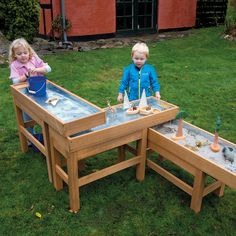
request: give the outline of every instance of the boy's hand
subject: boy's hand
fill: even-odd
[[[117,101],[121,103],[122,101],[123,103],[123,94],[119,93],[118,98],[117,96]]]
[[[161,96],[159,92],[156,92],[155,95],[158,101],[160,100]]]

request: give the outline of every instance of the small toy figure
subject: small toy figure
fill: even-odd
[[[110,113],[112,121],[113,120],[116,118],[116,109],[115,108],[111,106],[111,102],[110,99],[108,99],[106,100],[108,107],[108,112]]]
[[[178,126],[177,131],[175,135],[175,136],[172,137],[173,140],[178,140],[185,139],[185,136],[183,134],[183,119],[187,117],[188,115],[188,113],[186,111],[182,110],[178,112],[176,116],[176,119],[178,119]]]
[[[218,142],[219,142],[219,135],[218,133],[220,129],[221,125],[221,120],[219,115],[216,120],[215,129],[214,141],[213,142],[210,146],[210,147],[213,152],[217,152],[220,151],[220,146]]]
[[[125,89],[125,93],[123,105],[123,110],[125,110],[131,108],[131,102],[130,104],[129,99],[126,91]]]
[[[225,159],[225,162],[227,159],[230,163],[231,161],[231,165],[234,161],[235,158],[236,160],[236,152],[234,152],[234,149],[230,147],[224,147],[222,150],[223,155]]]
[[[139,113],[139,108],[137,106],[133,105],[132,104],[131,108],[130,108],[126,110],[126,114],[131,115],[133,115]]]

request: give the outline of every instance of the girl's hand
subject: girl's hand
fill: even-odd
[[[117,101],[121,103],[122,101],[123,103],[123,94],[119,93],[117,99]]]
[[[30,75],[31,74],[35,74],[41,71],[39,69],[41,68],[32,68],[30,69],[29,70]]]
[[[158,101],[160,100],[161,96],[159,92],[156,92],[155,95]]]
[[[21,82],[25,82],[27,80],[27,76],[25,75],[23,75],[19,77],[19,79]]]

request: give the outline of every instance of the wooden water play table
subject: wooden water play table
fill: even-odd
[[[28,93],[27,88],[28,84],[24,83],[16,85],[11,85],[11,87],[16,115],[18,128],[21,147],[22,151],[27,152],[28,148],[27,140],[33,143],[46,157],[49,180],[52,182],[51,160],[50,155],[49,125],[62,136],[68,136],[74,133],[82,131],[101,124],[105,123],[105,111],[80,97],[75,95],[63,88],[47,80],[46,96],[39,97]],[[40,143],[27,129],[27,128],[35,125],[36,123],[40,125],[42,129],[44,144]],[[45,103],[47,99],[52,97],[57,97],[59,100],[56,106]],[[25,122],[23,118],[23,112],[27,113],[32,119],[31,121]]]
[[[87,130],[83,132],[78,133],[68,136],[63,135],[55,129],[55,126],[50,126],[49,129],[51,148],[51,155],[54,184],[55,188],[59,190],[63,188],[63,180],[68,186],[69,190],[70,210],[76,213],[80,208],[80,202],[79,191],[80,187],[94,181],[127,168],[132,166],[136,166],[136,178],[140,181],[144,179],[145,171],[147,140],[147,129],[153,126],[164,122],[173,119],[178,111],[178,107],[163,101],[158,102],[154,97],[149,97],[148,102],[153,108],[157,108],[161,111],[159,113],[151,114],[146,116],[138,114],[132,115],[127,115],[121,104],[113,107],[117,111],[113,114],[108,107],[106,110],[106,123]],[[79,176],[79,167],[78,163],[82,160],[117,147],[119,148],[118,162],[110,166],[92,173],[85,176]],[[126,145],[134,141],[137,141],[137,151],[131,158],[125,159],[125,149]]]
[[[219,142],[221,148],[220,152],[215,153],[210,150],[209,144],[213,142],[213,135],[208,132],[186,122],[184,122],[184,127],[186,139],[185,141],[175,141],[170,138],[176,133],[171,130],[172,124],[176,124],[175,120],[170,122],[153,127],[148,130],[148,148],[160,154],[160,162],[149,159],[147,161],[147,165],[152,169],[184,191],[191,196],[191,203],[190,207],[196,212],[200,212],[203,197],[212,192],[219,196],[223,196],[225,184],[236,190],[236,159],[233,163],[223,158],[222,148],[226,146],[233,148],[236,152],[236,145],[228,141],[221,138]],[[194,178],[193,186],[188,184],[163,167],[162,161],[168,160],[191,174]],[[213,183],[206,185],[206,176],[212,176],[215,180]],[[194,147],[199,141],[202,146],[198,148]],[[191,139],[196,140],[190,144]],[[190,148],[196,148],[193,150]]]

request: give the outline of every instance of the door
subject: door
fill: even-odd
[[[116,29],[118,33],[128,33],[149,32],[156,32],[157,30],[157,0],[116,0]]]

